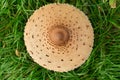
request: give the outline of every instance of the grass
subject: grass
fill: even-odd
[[[60,1],[54,0],[27,0],[0,0],[0,80],[120,80],[120,4],[119,0],[117,2],[117,7],[114,9],[110,8],[108,0],[58,0]],[[71,4],[75,6],[84,12],[89,18],[93,26],[95,35],[95,40],[93,50],[88,60],[80,67],[74,70],[75,71],[70,71],[66,73],[62,73],[50,71],[43,68],[37,64],[33,62],[33,61],[27,52],[24,43],[23,39],[23,35],[25,24],[30,15],[34,12],[34,10],[46,4],[52,3],[54,2],[67,3]]]

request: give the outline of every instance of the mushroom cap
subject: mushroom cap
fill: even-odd
[[[61,72],[66,72],[74,69],[80,66],[86,61],[90,54],[92,50],[94,40],[94,36],[93,29],[89,20],[88,19],[88,18],[83,12],[71,5],[67,4],[59,4],[53,3],[55,4],[49,4],[42,7],[41,7],[33,13],[33,14],[28,20],[25,27],[24,38],[25,44],[28,52],[35,62],[39,64],[41,66],[50,70]]]

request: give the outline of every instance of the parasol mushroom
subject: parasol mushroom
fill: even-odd
[[[93,29],[90,22],[87,17],[83,12],[71,5],[67,4],[59,4],[53,3],[55,4],[49,4],[42,7],[35,11],[31,17],[28,20],[25,27],[24,38],[25,44],[28,52],[35,62],[42,66],[42,67],[46,68],[50,70],[61,72],[66,72],[74,69],[82,65],[88,58],[92,50],[94,40],[94,36]]]

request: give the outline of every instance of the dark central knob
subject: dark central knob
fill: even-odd
[[[54,38],[57,38],[54,40],[59,41],[63,41],[64,39],[64,33],[62,32],[58,32],[56,33]]]
[[[68,29],[63,27],[55,27],[49,31],[49,37],[52,43],[59,46],[65,45],[68,41],[69,40],[69,36]]]

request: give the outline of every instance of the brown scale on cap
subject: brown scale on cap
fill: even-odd
[[[83,12],[76,8],[68,4],[57,4],[53,3],[55,4],[50,4],[42,7],[35,11],[31,17],[29,18],[27,23],[26,23],[24,35],[24,39],[27,50],[35,62],[47,69],[60,72],[66,72],[74,69],[80,66],[86,61],[90,54],[92,50],[94,39],[93,29],[90,22],[87,17]]]

